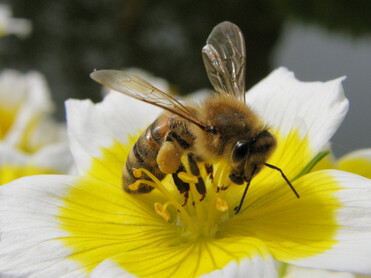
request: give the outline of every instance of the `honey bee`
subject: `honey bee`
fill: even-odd
[[[139,100],[160,107],[165,110],[141,135],[130,151],[123,172],[123,189],[129,193],[146,193],[151,191],[152,187],[141,182],[137,191],[130,190],[129,186],[139,179],[133,175],[133,168],[144,168],[150,171],[157,179],[161,180],[168,174],[172,174],[175,184],[180,192],[185,194],[185,204],[188,197],[189,185],[178,178],[177,173],[185,170],[181,162],[181,156],[187,152],[192,175],[200,176],[196,161],[212,162],[221,159],[225,159],[231,169],[229,177],[234,184],[240,185],[247,183],[239,204],[235,209],[235,215],[239,212],[252,179],[265,166],[279,171],[286,182],[298,198],[300,197],[280,168],[266,162],[273,152],[276,146],[276,140],[267,127],[261,123],[259,118],[245,102],[245,63],[246,59],[244,38],[239,28],[231,22],[222,22],[213,29],[207,40],[207,44],[202,48],[202,55],[208,77],[216,92],[207,98],[200,104],[183,104],[171,96],[161,91],[139,77],[127,72],[112,70],[104,70],[94,71],[91,75],[92,79],[112,89]],[[196,186],[200,194],[205,196],[206,190],[203,181],[200,177]],[[140,178],[150,180],[147,175]]]

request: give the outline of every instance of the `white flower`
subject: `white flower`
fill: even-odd
[[[66,128],[64,124],[56,122],[52,117],[53,108],[48,87],[44,78],[40,73],[35,72],[31,72],[24,74],[11,70],[5,70],[0,73],[0,185],[7,183],[14,179],[29,175],[53,173],[58,174],[67,173],[71,167],[72,159],[67,142]]]
[[[290,265],[287,268],[286,274],[282,277],[287,278],[314,278],[312,277],[319,278],[356,278],[356,275],[355,275],[351,273],[343,272],[325,271],[327,270],[312,269],[300,267],[298,267]]]
[[[321,170],[326,169],[336,169],[353,173],[363,176],[370,179],[371,177],[371,149],[370,148],[366,149],[361,149],[353,151],[337,159],[331,154],[319,162],[313,169],[313,171]]]
[[[30,72],[25,75],[13,70],[3,70],[0,75],[0,144],[6,144],[10,146],[29,153],[35,152],[50,144],[63,142],[66,138],[66,134],[64,125],[56,123],[51,114],[52,114],[54,107],[50,97],[50,93],[45,78],[39,72]]]
[[[68,173],[71,169],[72,159],[69,151],[66,145],[58,144],[51,145],[33,154],[25,153],[4,144],[0,144],[0,186],[10,182],[14,180],[25,176],[47,174],[59,174]]]
[[[6,35],[10,34],[14,34],[22,38],[26,37],[30,34],[32,30],[32,26],[30,21],[25,19],[15,18],[12,17],[12,13],[10,7],[6,5],[2,4],[0,4],[0,37]]]
[[[200,163],[200,177],[204,180],[207,190],[205,199],[201,201],[191,182],[190,201],[182,208],[183,197],[176,189],[170,176],[161,181],[153,179],[153,185],[158,188],[147,194],[127,194],[122,189],[122,172],[128,152],[140,134],[160,113],[160,109],[116,93],[108,94],[102,103],[72,100],[67,102],[68,129],[71,147],[77,167],[78,176],[51,175],[27,177],[3,186],[0,191],[0,274],[21,277],[198,277],[273,277],[277,275],[273,259],[301,266],[371,274],[371,180],[353,174],[334,170],[317,171],[309,174],[305,171],[334,133],[346,114],[348,103],[342,92],[341,78],[323,83],[319,82],[304,83],[296,80],[293,74],[282,68],[275,71],[247,93],[247,102],[270,127],[278,142],[277,149],[268,163],[280,166],[301,196],[297,199],[276,171],[264,169],[254,178],[240,213],[235,215],[233,209],[239,202],[244,187],[232,186],[224,191],[215,189],[226,180],[221,162],[214,164],[214,176],[212,180]]]

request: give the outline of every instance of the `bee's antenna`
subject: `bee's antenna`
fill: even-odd
[[[293,191],[297,198],[300,198],[299,194],[296,191],[290,182],[285,175],[281,169],[273,165],[266,163],[265,162],[265,166],[266,166],[272,169],[276,170],[280,172],[283,178],[290,187],[292,191]]]
[[[248,180],[246,180],[247,183],[244,191],[242,197],[238,206],[234,208],[235,212],[235,215],[237,215],[241,208],[243,204],[243,202],[244,200],[248,189],[251,181],[256,171],[256,167],[255,166]]]

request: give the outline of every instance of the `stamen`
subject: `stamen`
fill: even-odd
[[[217,197],[216,202],[216,206],[217,210],[221,211],[219,212],[224,212],[228,211],[228,206],[227,202],[223,199],[219,197]]]
[[[193,201],[194,202],[192,202],[196,210],[196,215],[199,229],[202,231],[204,231],[205,223],[204,208],[200,205],[202,197],[200,200],[199,195],[199,193],[196,187],[195,183],[191,182],[190,185],[190,190]]]
[[[136,191],[139,190],[140,182],[140,180],[137,180],[137,181],[127,187],[132,191]]]
[[[213,237],[218,230],[220,221],[223,221],[229,217],[229,205],[227,202],[228,198],[224,199],[225,190],[230,186],[229,174],[230,172],[229,166],[224,163],[217,163],[212,170],[205,168],[203,164],[197,163],[190,154],[182,157],[182,162],[183,168],[178,170],[173,175],[174,184],[180,193],[180,196],[175,192],[166,186],[168,185],[160,180],[145,168],[133,169],[133,174],[138,180],[129,186],[130,190],[138,190],[141,183],[146,184],[157,189],[163,194],[166,199],[163,203],[155,202],[154,207],[155,213],[161,217],[164,221],[177,225],[184,225],[184,235],[195,239],[201,236],[209,236]],[[185,202],[182,206],[180,197],[184,195]],[[174,208],[168,209],[168,206],[173,206]],[[209,178],[212,173],[214,178]],[[178,184],[174,181],[178,179]],[[186,203],[189,197],[190,201]]]
[[[156,188],[156,184],[154,182],[142,179],[140,179],[133,183],[134,184],[129,185],[129,189],[133,191],[135,191],[139,190],[139,185],[143,183],[153,187]]]
[[[178,173],[178,176],[183,182],[188,183],[195,183],[195,185],[198,181],[198,178],[195,176],[191,174],[185,172],[182,172]]]
[[[142,171],[139,169],[133,168],[133,174],[135,178],[140,178],[142,175]]]
[[[168,203],[165,203],[164,207],[161,203],[156,202],[154,205],[155,211],[159,216],[161,216],[167,223],[170,219],[170,214],[167,209]]]
[[[164,194],[169,201],[179,212],[180,217],[182,218],[184,222],[189,228],[192,234],[196,236],[199,234],[198,230],[192,220],[190,216],[187,212],[175,198],[167,189],[151,172],[146,169],[142,168],[138,169],[133,168],[133,172],[137,171],[136,174],[141,174],[143,173],[147,175],[152,181],[144,180],[139,180],[134,183],[135,184],[138,182],[147,184],[153,187],[158,189],[160,192]]]

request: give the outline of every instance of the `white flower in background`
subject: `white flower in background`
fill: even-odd
[[[68,173],[71,169],[72,160],[71,155],[66,147],[66,146],[59,144],[51,145],[33,154],[25,153],[4,144],[0,144],[0,186],[10,182],[14,180],[25,176],[45,174],[59,174]]]
[[[0,273],[5,276],[28,277],[268,277],[277,277],[274,259],[299,266],[371,274],[371,180],[354,174],[335,170],[325,170],[308,173],[309,165],[318,158],[323,147],[327,144],[346,114],[348,103],[342,92],[341,78],[326,82],[300,82],[284,68],[275,71],[249,91],[246,97],[248,103],[271,129],[278,142],[276,150],[268,162],[282,169],[300,195],[298,200],[277,172],[265,168],[254,178],[240,213],[235,216],[233,208],[240,202],[243,186],[232,186],[225,190],[217,190],[228,178],[229,173],[223,173],[223,161],[214,164],[213,179],[200,162],[200,176],[204,181],[208,192],[201,202],[189,171],[191,189],[189,202],[182,208],[184,198],[177,190],[170,176],[161,181],[153,179],[155,190],[147,194],[127,194],[122,189],[122,172],[128,153],[140,134],[161,112],[157,108],[114,92],[107,95],[102,103],[94,104],[90,101],[69,100],[66,105],[71,149],[77,166],[78,176],[48,175],[21,178],[0,188]]]
[[[26,37],[30,34],[32,30],[32,26],[30,21],[25,19],[17,18],[13,18],[12,16],[12,12],[9,6],[2,4],[0,4],[0,37],[5,35],[14,34],[22,38]]]
[[[353,151],[337,159],[331,154],[320,161],[313,169],[313,171],[321,170],[326,169],[336,169],[353,173],[363,176],[367,178],[371,179],[371,149],[362,149]]]
[[[50,93],[45,79],[39,72],[30,72],[25,74],[12,70],[5,70],[0,73],[0,144],[5,144],[26,152],[31,153],[35,152],[50,144],[64,142],[66,142],[66,135],[65,126],[56,122],[52,117],[52,113],[54,110],[54,106],[50,98]]]
[[[12,70],[5,70],[0,73],[0,185],[7,183],[14,179],[28,175],[53,173],[58,174],[67,173],[72,163],[72,159],[67,141],[67,137],[65,124],[57,123],[52,117],[52,113],[54,108],[50,98],[50,94],[45,79],[40,73],[32,72],[25,74]]]

